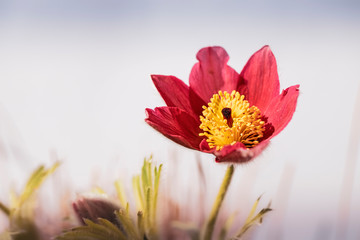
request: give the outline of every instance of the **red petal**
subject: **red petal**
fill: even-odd
[[[197,59],[200,61],[194,65],[191,72],[189,81],[191,89],[199,96],[200,96],[205,103],[209,102],[211,97],[220,90],[225,91],[231,92],[232,90],[236,90],[238,83],[239,78],[239,74],[233,69],[227,65],[229,57],[227,53],[223,48],[219,47],[208,47],[200,50],[197,54]]]
[[[191,108],[191,106],[189,102],[189,88],[184,82],[177,78],[173,76],[155,75],[151,75],[151,77],[155,86],[167,105],[167,106],[172,107],[177,107],[186,111],[187,110]]]
[[[185,111],[194,115],[193,118],[198,118],[202,111],[203,102],[199,98],[196,94],[190,93],[189,88],[184,82],[174,76],[152,75],[151,77],[155,86],[165,102],[168,107],[177,107]]]
[[[273,98],[279,94],[279,82],[277,70],[276,60],[268,45],[264,47],[251,56],[251,57],[245,66],[240,75],[240,82],[241,86],[238,87],[238,90],[241,94],[245,94],[246,98],[251,104],[256,106],[263,112],[264,112]]]
[[[173,107],[158,107],[153,110],[147,108],[146,111],[147,117],[145,120],[147,123],[165,136],[179,144],[189,148],[195,149],[199,150],[199,145],[202,139],[199,135],[200,130],[199,126],[201,121],[195,119],[190,115],[186,112],[179,108]]]
[[[277,134],[284,129],[291,119],[296,108],[297,101],[299,94],[299,84],[294,86],[290,87],[285,90],[279,95],[273,99],[264,114],[268,122],[272,124],[275,130],[271,137],[273,137]]]
[[[201,141],[201,142],[199,146],[200,147],[200,151],[208,153],[213,153],[215,152],[215,148],[211,149],[208,144],[208,143],[205,138]]]
[[[213,153],[216,157],[216,161],[219,162],[241,163],[243,163],[248,162],[257,156],[268,146],[269,142],[268,140],[267,140],[260,143],[254,147],[249,149],[245,147],[242,143],[239,142],[233,145],[229,145],[224,147],[221,151],[217,151]]]

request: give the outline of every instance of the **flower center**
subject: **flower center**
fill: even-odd
[[[247,148],[251,148],[257,145],[263,136],[265,122],[261,120],[261,112],[256,106],[250,106],[248,101],[244,100],[244,95],[240,95],[240,93],[235,91],[231,93],[219,91],[218,94],[214,94],[207,106],[203,106],[203,116],[199,116],[201,121],[200,128],[205,132],[198,134],[201,136],[206,136],[210,148],[216,147],[217,152],[227,145],[232,145],[238,142],[243,143]]]

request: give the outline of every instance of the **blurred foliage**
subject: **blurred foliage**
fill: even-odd
[[[120,180],[115,181],[115,187],[118,201],[121,207],[119,205],[105,199],[80,199],[72,205],[77,207],[74,209],[82,221],[83,225],[65,231],[54,239],[59,240],[124,240],[128,239],[141,240],[151,240],[160,239],[160,231],[157,221],[157,210],[160,179],[162,168],[162,164],[158,167],[153,165],[151,156],[149,159],[145,159],[140,174],[133,177],[132,182],[133,192],[135,199],[136,214],[130,214],[129,207],[128,197],[125,192],[124,186]],[[0,202],[0,211],[4,213],[9,219],[9,226],[7,230],[0,234],[0,240],[40,240],[40,236],[41,226],[37,226],[35,222],[36,193],[39,188],[46,178],[55,171],[60,163],[56,163],[48,169],[43,166],[41,166],[33,172],[26,184],[22,192],[18,195],[12,192],[10,198],[10,206],[6,206],[4,203]],[[221,227],[217,236],[212,235],[212,239],[216,239],[223,240],[227,239],[234,240],[242,239],[245,233],[254,226],[262,223],[263,217],[271,210],[270,204],[256,213],[257,208],[261,198],[260,196],[254,204],[249,214],[242,227],[237,230],[235,236],[228,237],[229,231],[234,228],[234,222],[236,214],[230,215],[225,222],[218,223]],[[199,226],[194,223],[187,223],[175,221],[170,225],[175,228],[184,231],[193,240],[200,240],[204,238],[204,226]],[[95,190],[101,195],[106,194],[102,189],[98,188]]]
[[[255,225],[257,225],[261,224],[266,213],[267,213],[273,210],[270,207],[271,203],[269,203],[267,207],[262,209],[255,215],[256,210],[261,197],[259,197],[255,202],[244,224],[236,236],[236,237],[230,239],[241,239],[248,230]]]
[[[119,179],[115,182],[115,186],[117,197],[121,207],[113,212],[115,219],[111,218],[94,218],[92,213],[90,219],[82,219],[84,224],[83,226],[76,227],[65,232],[56,238],[56,240],[124,240],[128,239],[141,240],[150,240],[161,239],[156,219],[157,211],[157,204],[158,194],[162,164],[158,168],[152,164],[151,156],[149,159],[145,159],[140,174],[133,177],[132,182],[133,191],[135,198],[137,213],[134,217],[129,211],[129,203],[122,183]],[[233,227],[234,220],[236,215],[233,214],[224,222],[220,232],[216,239],[222,240],[229,239],[234,240],[241,239],[247,231],[255,225],[261,224],[263,218],[267,212],[271,211],[270,204],[265,208],[261,209],[256,215],[256,211],[261,197],[259,197],[254,204],[243,226],[237,231],[235,236],[228,237],[229,230]],[[199,240],[204,238],[204,225],[200,228],[196,224],[174,221],[170,226],[183,231],[193,240]],[[94,211],[88,210],[83,213],[95,212],[99,216],[105,214],[101,211],[94,208]],[[110,202],[101,200],[101,204],[109,204],[109,209],[112,209]],[[100,193],[104,193],[101,189],[97,189]],[[87,200],[93,202],[98,200]],[[102,207],[103,210],[108,207]],[[212,236],[213,240],[216,237]]]
[[[36,196],[37,191],[46,178],[54,172],[59,165],[59,162],[56,162],[51,168],[47,169],[43,166],[41,166],[33,172],[26,184],[21,194],[17,195],[15,192],[11,192],[10,197],[10,206],[6,206],[6,205],[0,202],[0,210],[8,217],[9,221],[9,229],[0,235],[0,239],[3,240],[11,239],[12,240],[35,240],[40,239],[39,235],[38,228],[35,223],[35,218]]]
[[[273,210],[270,207],[270,202],[267,207],[262,209],[255,215],[261,196],[254,203],[250,212],[242,227],[238,230],[236,235],[229,237],[228,234],[229,230],[232,228],[236,214],[234,213],[228,217],[228,219],[224,222],[222,226],[219,235],[215,239],[213,234],[211,239],[226,240],[224,239],[233,240],[238,240],[243,239],[244,235],[249,230],[254,226],[261,224],[264,216],[269,212]],[[203,239],[202,233],[200,229],[194,224],[190,223],[174,222],[173,226],[186,232],[190,236],[192,240],[198,240]]]
[[[157,230],[156,217],[157,201],[162,164],[159,167],[153,166],[151,156],[149,159],[145,159],[142,168],[141,174],[133,177],[133,187],[136,203],[137,212],[136,217],[132,217],[129,211],[129,204],[126,200],[127,198],[121,181],[116,181],[115,186],[119,201],[123,208],[114,211],[115,218],[115,222],[109,219],[99,218],[95,220],[84,219],[85,225],[77,227],[65,232],[56,238],[58,240],[79,240],[83,239],[90,240],[119,240],[132,239],[136,240],[153,239],[159,239]]]

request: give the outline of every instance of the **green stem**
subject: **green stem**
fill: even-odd
[[[213,234],[214,228],[219,211],[227,191],[228,187],[230,184],[233,174],[234,170],[234,166],[230,165],[227,169],[222,183],[213,206],[205,229],[205,233],[204,240],[211,240],[212,234]]]

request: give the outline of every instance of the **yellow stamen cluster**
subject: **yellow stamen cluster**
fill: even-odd
[[[256,106],[250,106],[248,101],[244,100],[244,95],[240,95],[240,93],[235,91],[231,93],[219,91],[218,94],[214,94],[209,103],[208,106],[203,106],[203,116],[199,116],[201,121],[200,128],[205,132],[198,134],[201,136],[206,136],[210,148],[216,147],[217,152],[227,145],[232,145],[238,142],[243,143],[247,148],[251,148],[258,144],[263,135],[265,122],[261,120],[261,112]]]

